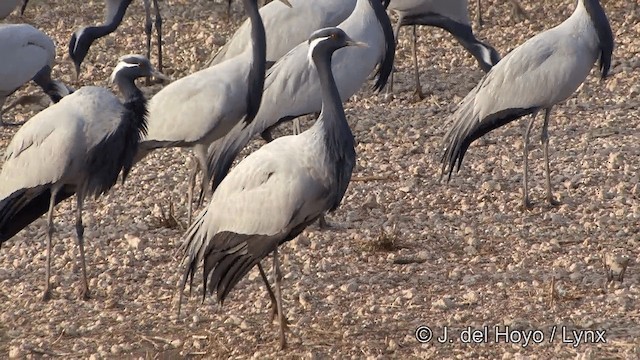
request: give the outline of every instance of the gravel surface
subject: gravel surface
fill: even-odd
[[[530,157],[533,211],[521,212],[522,143],[523,120],[491,133],[470,148],[462,170],[448,183],[439,181],[439,152],[449,113],[483,75],[472,58],[443,30],[419,28],[421,77],[428,98],[414,102],[409,31],[402,31],[397,57],[396,86],[394,96],[375,95],[367,88],[346,104],[346,113],[358,142],[358,164],[341,208],[328,218],[337,228],[324,232],[313,226],[280,250],[285,275],[283,297],[290,328],[288,350],[277,351],[277,325],[269,323],[270,304],[256,269],[238,284],[221,309],[210,297],[201,302],[199,285],[176,318],[176,284],[180,276],[176,254],[183,230],[162,219],[172,202],[177,219],[184,222],[188,153],[181,150],[157,151],[135,167],[125,185],[117,185],[108,195],[86,204],[84,221],[91,300],[79,300],[80,271],[70,201],[56,209],[52,270],[53,299],[45,304],[39,301],[44,279],[45,221],[42,217],[5,244],[0,253],[0,357],[129,358],[332,358],[578,358],[640,358],[640,274],[638,270],[640,173],[639,118],[640,14],[632,11],[633,2],[612,0],[605,3],[616,39],[611,78],[601,83],[595,70],[574,96],[554,110],[550,126],[552,181],[562,206],[551,207],[545,202],[542,150],[537,140],[542,119],[537,122]],[[102,20],[102,1],[40,1],[33,1],[23,19],[14,14],[6,21],[31,23],[54,37],[59,48],[55,75],[72,85],[105,85],[119,55],[144,52],[142,1],[135,1],[117,32],[95,43],[83,67],[80,83],[75,83],[66,45],[72,29]],[[166,73],[176,79],[200,68],[212,51],[219,47],[243,19],[239,3],[229,24],[224,20],[224,6],[210,1],[162,0]],[[572,12],[574,1],[522,1],[532,18],[513,24],[510,3],[503,0],[485,0],[485,27],[476,33],[504,54],[533,35],[562,21]],[[437,338],[446,326],[452,342],[419,344],[414,335],[418,326],[430,326]],[[34,106],[10,110],[5,120],[27,120],[43,107]],[[487,326],[489,343],[465,344],[469,330]],[[592,342],[604,331],[605,343],[575,345],[566,343],[577,329]],[[607,283],[607,264],[613,272],[628,259],[624,282]],[[0,146],[4,149],[17,128],[0,128]],[[509,344],[502,335],[495,342],[495,327],[512,330]],[[16,95],[37,91],[30,84]],[[157,92],[160,84],[146,90]],[[255,140],[252,150],[263,143]]]

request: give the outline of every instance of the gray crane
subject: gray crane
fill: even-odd
[[[337,26],[349,16],[355,7],[356,0],[328,0],[320,1],[298,0],[291,0],[291,9],[276,1],[263,6],[259,11],[264,24],[267,42],[267,48],[266,59],[268,68],[276,61],[297,45],[306,41],[312,32],[325,27]],[[213,66],[225,60],[236,56],[244,51],[250,45],[250,21],[248,18],[236,31],[228,42],[207,62],[207,66]]]
[[[16,7],[18,3],[18,0],[4,0],[0,1],[0,20],[4,19],[11,14]]]
[[[541,138],[545,163],[547,199],[551,204],[558,204],[552,195],[548,151],[548,125],[552,107],[570,97],[583,82],[598,58],[602,78],[607,77],[610,67],[613,48],[613,35],[606,15],[598,0],[578,0],[575,10],[571,16],[562,23],[533,37],[512,51],[494,67],[462,101],[452,117],[452,123],[443,140],[442,172],[450,177],[456,166],[459,171],[464,155],[471,143],[490,131],[526,115],[532,115],[524,134],[523,205],[525,209],[531,208],[528,193],[528,163],[529,137],[536,114],[543,109],[545,114]]]
[[[192,284],[197,267],[203,263],[203,297],[216,291],[217,299],[221,304],[236,284],[261,260],[273,252],[273,264],[278,317],[280,326],[280,348],[286,347],[285,328],[286,321],[282,307],[281,290],[281,275],[278,258],[278,246],[297,237],[306,227],[325,212],[337,209],[347,189],[355,162],[355,140],[347,122],[338,89],[332,73],[331,58],[333,52],[340,48],[353,45],[365,46],[354,41],[338,28],[326,28],[313,33],[309,40],[309,67],[315,65],[321,85],[322,109],[318,119],[312,127],[301,134],[282,137],[267,144],[243,160],[217,188],[207,209],[201,212],[186,234],[183,246],[184,255],[182,263],[185,269],[181,284],[182,291],[188,281]]]
[[[525,19],[529,17],[527,13],[522,6],[518,0],[509,0],[512,5],[512,14],[514,19],[519,20]],[[476,9],[477,7],[476,16],[476,23],[479,28],[483,28],[482,27],[484,23],[482,17],[481,0],[476,0]]]
[[[122,21],[128,7],[133,0],[105,0],[105,23],[101,25],[80,28],[73,33],[70,39],[69,46],[69,54],[74,63],[77,77],[79,75],[81,65],[88,53],[89,49],[94,41],[115,31]],[[153,1],[153,5],[155,10],[155,22],[157,39],[158,59],[158,71],[162,71],[163,67],[162,62],[162,20],[158,4],[158,0],[143,0],[144,4],[146,21],[145,28],[147,51],[147,58],[151,58],[151,33],[153,24],[151,18],[150,1]]]
[[[86,299],[89,295],[85,263],[82,212],[84,199],[88,196],[98,197],[114,186],[121,171],[123,182],[132,166],[139,140],[146,127],[146,100],[134,82],[135,78],[150,76],[165,77],[154,69],[145,57],[137,55],[128,55],[121,58],[111,77],[111,81],[117,85],[124,97],[124,104],[108,89],[90,86],[83,87],[36,115],[18,130],[5,152],[5,160],[0,175],[0,245],[45,213],[48,221],[47,241],[46,279],[43,300],[50,299],[50,266],[53,225],[53,210],[57,204],[75,194],[77,203],[75,224],[82,268],[83,281],[82,296]]]
[[[479,40],[474,36],[468,11],[468,0],[390,0],[389,9],[394,11],[399,16],[394,31],[396,42],[398,38],[400,26],[412,25],[413,35],[413,49],[412,53],[414,65],[414,75],[416,87],[415,94],[420,99],[425,98],[420,83],[417,56],[417,46],[416,25],[424,25],[438,27],[452,34],[456,39],[477,61],[481,69],[486,72],[500,60],[500,55],[493,47]],[[392,92],[393,76],[388,90]]]
[[[241,124],[237,125],[223,138],[215,142],[209,149],[209,178],[213,179],[212,190],[216,188],[228,172],[235,158],[254,135],[263,133],[263,137],[270,138],[264,133],[281,122],[288,121],[300,116],[319,112],[322,104],[319,96],[321,89],[317,74],[307,61],[309,44],[305,42],[300,44],[275,63],[268,71],[265,81],[265,88],[260,109],[253,122],[247,126]],[[358,0],[351,15],[337,27],[358,41],[367,43],[368,47],[347,48],[336,52],[332,62],[332,66],[341,98],[345,101],[358,91],[378,65],[378,77],[373,88],[378,91],[383,90],[391,70],[395,51],[393,33],[390,21],[385,11],[386,0]]]
[[[26,83],[32,80],[43,89],[53,102],[57,102],[64,96],[74,91],[59,81],[51,79],[51,72],[55,56],[55,46],[53,40],[41,31],[27,24],[2,24],[0,28],[0,73],[0,126],[5,124],[2,119],[2,109],[7,97]]]
[[[207,150],[211,143],[223,136],[238,123],[248,124],[252,122],[260,106],[264,82],[265,68],[265,34],[256,0],[244,0],[245,9],[252,25],[251,46],[235,57],[209,68],[204,69],[178,80],[165,87],[150,100],[148,131],[140,147],[139,159],[155,149],[171,147],[185,147],[193,149],[197,160],[189,181],[188,208],[188,222],[191,222],[193,190],[196,175],[200,167],[203,171],[203,184],[210,184],[207,170]],[[288,0],[280,0],[283,4],[288,4]]]

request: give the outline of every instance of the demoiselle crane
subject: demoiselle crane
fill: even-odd
[[[420,83],[417,56],[417,46],[416,25],[426,25],[440,28],[452,34],[456,39],[477,61],[481,69],[486,72],[500,60],[500,55],[493,47],[477,39],[473,33],[468,10],[468,0],[390,0],[389,9],[394,11],[399,16],[393,33],[397,42],[400,26],[413,25],[413,46],[412,53],[414,65],[414,75],[416,87],[415,94],[420,99],[425,98]],[[388,90],[392,91],[393,76]]]
[[[262,259],[273,251],[275,285],[278,317],[280,326],[280,348],[286,347],[284,315],[281,296],[281,275],[277,252],[278,246],[293,239],[311,223],[325,212],[337,209],[347,189],[355,162],[355,141],[347,122],[338,89],[332,73],[331,58],[333,52],[340,48],[353,45],[365,46],[354,41],[338,28],[326,28],[313,33],[309,40],[309,63],[316,68],[321,85],[322,109],[318,119],[312,127],[301,134],[281,137],[265,145],[242,161],[217,188],[208,207],[198,217],[185,235],[183,265],[185,269],[181,284],[181,291],[189,280],[191,285],[197,268],[203,263],[203,294],[216,292],[218,301],[222,304],[233,287]]]
[[[76,72],[76,76],[79,76],[81,65],[88,53],[89,49],[94,41],[115,31],[122,21],[128,7],[134,0],[104,0],[105,4],[105,23],[101,25],[80,28],[73,33],[69,43],[69,54],[74,63]],[[144,4],[146,21],[145,28],[147,51],[147,58],[150,59],[151,53],[151,33],[153,24],[151,18],[150,1],[153,1],[153,5],[155,10],[155,22],[157,39],[158,59],[158,71],[162,72],[162,20],[157,0],[143,0]]]
[[[291,9],[277,1],[271,2],[259,9],[266,33],[266,53],[267,69],[274,63],[297,45],[306,41],[313,32],[322,28],[336,26],[346,19],[352,13],[357,0],[327,0],[319,1],[297,0],[290,0]],[[251,35],[250,30],[250,20],[247,19],[220,50],[207,62],[207,66],[212,66],[238,55],[244,51],[250,44]]]
[[[2,24],[0,30],[0,125],[4,125],[2,118],[2,109],[7,97],[28,82],[32,80],[43,89],[54,102],[73,91],[60,81],[51,79],[51,70],[54,64],[55,52],[55,45],[51,38],[39,30],[27,24]]]
[[[0,1],[0,20],[4,19],[11,14],[16,7],[18,3],[18,0],[4,0]]]
[[[262,133],[281,122],[288,121],[300,116],[320,112],[322,104],[319,96],[321,89],[317,72],[309,63],[307,57],[309,46],[308,42],[304,42],[293,49],[273,65],[267,73],[261,106],[253,122],[247,126],[239,123],[223,138],[215,142],[209,149],[209,167],[212,189],[216,188],[228,172],[235,158],[254,135]],[[385,11],[386,0],[358,0],[351,15],[337,27],[357,41],[368,44],[368,47],[350,47],[338,51],[333,58],[332,67],[341,98],[345,101],[358,91],[379,64],[378,77],[373,88],[378,91],[383,89],[391,72],[395,50],[393,32],[390,21]]]
[[[107,192],[116,182],[121,171],[123,182],[132,167],[139,140],[146,127],[146,100],[133,81],[137,78],[151,76],[165,77],[154,69],[145,57],[137,55],[128,55],[121,58],[111,77],[111,81],[117,85],[124,97],[124,104],[108,89],[90,86],[83,87],[31,118],[14,136],[5,153],[5,160],[0,175],[0,245],[45,213],[48,221],[47,240],[46,280],[43,300],[50,299],[50,266],[53,225],[53,211],[56,204],[76,194],[76,230],[83,276],[82,295],[86,300],[89,294],[85,263],[82,212],[84,199],[88,196],[97,197]]]
[[[210,68],[204,69],[173,82],[165,87],[150,100],[148,131],[140,147],[140,158],[153,149],[171,147],[185,147],[193,149],[197,160],[189,181],[188,212],[188,222],[191,222],[193,192],[193,186],[199,167],[203,172],[203,184],[210,184],[207,170],[207,150],[211,143],[222,137],[238,123],[248,124],[253,121],[260,105],[263,89],[265,73],[265,33],[259,13],[256,0],[243,0],[246,12],[252,24],[251,46],[237,56]],[[288,0],[280,0],[284,4],[288,4]]]
[[[529,135],[537,113],[541,110],[545,111],[541,140],[543,147],[546,175],[547,200],[552,204],[558,204],[552,195],[548,151],[548,125],[552,107],[570,97],[583,82],[598,58],[602,78],[608,76],[614,43],[613,36],[606,14],[598,0],[577,0],[576,8],[572,15],[562,23],[533,37],[512,51],[494,67],[462,101],[452,117],[452,124],[445,136],[443,144],[444,148],[442,174],[448,173],[449,179],[457,164],[458,172],[464,156],[471,143],[490,131],[526,115],[532,115],[524,134],[523,207],[531,208],[528,193],[528,167]]]

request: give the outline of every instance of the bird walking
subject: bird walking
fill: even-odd
[[[181,283],[181,295],[188,280],[192,284],[197,266],[203,265],[203,294],[216,292],[218,301],[222,304],[233,287],[263,258],[273,251],[277,309],[280,327],[280,348],[286,347],[284,312],[282,308],[281,289],[281,277],[277,252],[278,246],[293,239],[325,212],[337,209],[347,189],[355,162],[355,141],[347,122],[338,89],[332,73],[331,60],[332,53],[341,47],[365,45],[354,41],[339,28],[326,28],[313,33],[309,40],[309,60],[317,71],[322,90],[322,108],[319,118],[311,128],[301,134],[282,137],[267,144],[243,160],[224,180],[216,190],[208,207],[199,216],[187,232],[183,246],[184,254],[182,263],[185,269]]]
[[[154,149],[172,147],[185,147],[193,149],[197,159],[189,181],[188,206],[188,223],[191,223],[193,191],[196,175],[200,168],[203,172],[203,184],[210,184],[207,170],[207,150],[211,143],[223,136],[238,123],[248,124],[252,122],[260,105],[264,85],[266,48],[264,28],[259,14],[256,0],[244,0],[245,10],[252,24],[251,46],[235,57],[209,68],[204,69],[173,82],[165,87],[150,100],[148,131],[140,146],[139,160]],[[288,0],[279,0],[287,5]]]
[[[420,100],[424,98],[420,82],[417,55],[417,42],[416,25],[426,25],[440,28],[452,34],[456,39],[477,61],[480,67],[484,72],[488,72],[500,59],[500,55],[492,46],[477,39],[472,31],[468,8],[468,0],[390,0],[389,9],[397,13],[398,19],[394,31],[396,42],[401,27],[411,25],[413,32],[413,45],[412,54],[414,65],[414,75],[416,88],[415,93]],[[388,90],[392,92],[393,76]]]
[[[305,115],[320,112],[322,104],[320,98],[321,88],[317,73],[308,61],[309,43],[305,42],[297,46],[279,60],[267,72],[261,106],[253,122],[247,126],[239,123],[223,138],[216,141],[209,149],[208,161],[209,177],[212,181],[212,190],[217,187],[228,172],[235,158],[255,134],[263,134],[263,138],[269,138],[268,131],[280,123]],[[385,11],[387,0],[357,0],[355,8],[349,17],[337,27],[357,41],[369,44],[366,48],[346,48],[337,52],[332,60],[332,68],[341,97],[344,102],[359,90],[378,65],[377,79],[373,87],[377,92],[383,89],[391,72],[395,50],[395,45],[391,23]]]
[[[81,66],[90,48],[94,41],[115,31],[122,21],[127,9],[133,0],[104,0],[105,4],[105,24],[80,28],[73,33],[69,43],[69,54],[75,65],[76,76],[79,76]],[[150,1],[153,1],[153,5],[155,10],[155,22],[157,39],[158,59],[158,71],[162,72],[163,68],[162,59],[162,20],[157,0],[144,0],[145,12],[145,28],[147,51],[147,58],[150,59],[151,55],[151,35],[153,24],[151,20],[151,5]]]
[[[17,132],[6,150],[4,163],[0,175],[0,244],[6,241],[42,215],[47,212],[47,244],[46,277],[43,301],[50,298],[50,271],[52,236],[54,231],[53,220],[53,211],[56,204],[76,194],[76,229],[83,279],[81,294],[85,300],[89,295],[89,291],[85,264],[82,213],[84,199],[88,196],[98,197],[114,186],[121,171],[123,182],[132,167],[139,140],[146,128],[146,100],[134,82],[136,78],[151,76],[165,77],[154,69],[145,57],[137,55],[128,55],[121,58],[111,77],[111,82],[117,85],[124,98],[124,104],[108,89],[90,86],[84,87],[65,97],[58,103],[38,113]]]
[[[443,140],[442,172],[450,178],[455,167],[459,171],[464,156],[471,143],[490,131],[526,115],[532,115],[524,134],[523,206],[527,209],[531,208],[528,193],[528,157],[530,132],[537,113],[543,109],[545,113],[541,138],[545,163],[547,200],[552,204],[558,204],[552,195],[548,150],[549,141],[548,126],[552,107],[570,97],[583,82],[598,58],[601,76],[603,80],[609,73],[614,43],[612,31],[605,12],[598,0],[577,0],[577,5],[572,15],[562,23],[533,37],[512,51],[497,64],[462,101],[452,117],[452,123]]]
[[[51,71],[54,64],[55,52],[55,45],[52,39],[41,31],[27,24],[7,24],[0,26],[0,71],[0,126],[6,125],[2,119],[2,109],[7,97],[13,93],[26,83],[32,80],[43,89],[54,103],[74,90],[59,81],[51,79]]]

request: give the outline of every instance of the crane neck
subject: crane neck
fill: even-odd
[[[113,81],[116,85],[123,96],[125,103],[134,100],[139,99],[140,97],[144,98],[142,91],[137,87],[135,83],[135,79],[132,78],[123,74],[116,74]]]
[[[599,0],[578,0],[576,11],[577,12],[582,5],[586,10],[598,36],[600,65],[601,74],[602,78],[605,78],[610,70],[612,54],[614,45],[614,39],[608,18]]]
[[[346,147],[354,148],[354,138],[347,122],[339,92],[331,69],[331,58],[333,51],[328,52],[320,49],[312,52],[312,59],[317,70],[321,87],[322,102],[321,112],[316,125],[322,127],[326,135],[325,142],[330,155],[337,157],[342,157],[340,153],[342,153]]]
[[[94,40],[103,37],[115,31],[122,21],[128,7],[131,4],[132,0],[124,0],[120,2],[116,11],[110,19],[106,19],[109,21],[106,23],[101,25],[88,27],[84,29],[85,33],[89,34],[93,41]]]
[[[248,86],[246,115],[244,121],[248,124],[252,122],[258,112],[263,92],[266,67],[266,36],[264,26],[257,5],[257,0],[243,0],[245,9],[251,24],[251,63],[247,79]]]

